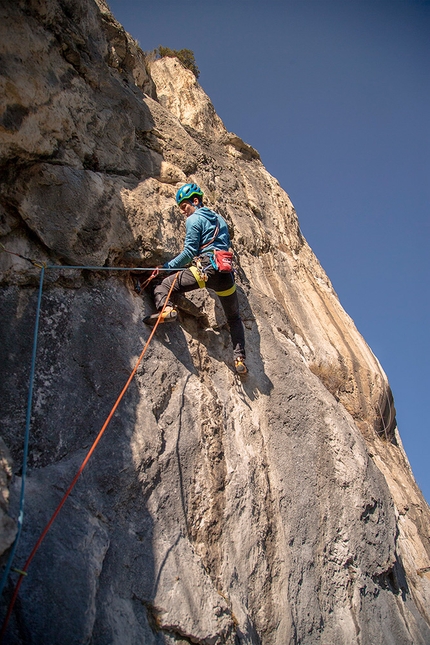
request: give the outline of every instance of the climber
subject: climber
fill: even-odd
[[[221,216],[203,205],[203,193],[200,187],[194,183],[184,184],[177,192],[176,201],[182,214],[187,216],[184,250],[171,260],[163,265],[163,268],[173,269],[190,267],[178,273],[172,292],[172,301],[168,301],[162,315],[162,322],[174,321],[177,317],[177,311],[174,304],[176,295],[197,289],[207,287],[215,291],[220,300],[228,322],[233,346],[236,371],[240,374],[246,374],[244,327],[240,317],[238,300],[231,262],[232,254],[228,252],[230,245],[230,238],[226,222]],[[155,287],[154,292],[155,305],[159,312],[163,308],[169,291],[176,274],[171,274]],[[155,324],[160,314],[154,314],[143,319],[148,324]],[[217,259],[219,255],[226,256],[227,266],[222,266],[223,258]]]

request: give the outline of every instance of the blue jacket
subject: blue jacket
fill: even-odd
[[[200,254],[209,252],[215,249],[226,250],[230,247],[230,238],[227,225],[224,219],[218,214],[204,206],[195,210],[193,214],[186,218],[186,234],[183,251],[170,261],[163,265],[164,268],[174,269],[184,267],[191,263],[192,259]],[[219,225],[219,230],[215,240],[214,237],[217,225]],[[203,250],[204,244],[209,244]]]

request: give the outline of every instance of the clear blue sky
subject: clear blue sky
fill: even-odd
[[[430,270],[429,235],[430,207],[430,0],[215,0],[160,0],[150,3],[135,0],[107,0],[115,16],[138,41],[143,50],[151,50],[161,44],[175,49],[192,48],[201,73],[199,81],[227,127],[258,150],[268,171],[278,179],[296,207],[302,231],[329,276],[342,304],[384,367],[394,393],[400,433],[415,476],[428,501],[430,497],[430,395],[429,288]]]

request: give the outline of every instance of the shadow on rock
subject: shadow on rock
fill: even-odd
[[[138,432],[157,435],[150,418],[143,425],[142,398],[139,383],[134,380],[83,473],[40,547],[23,582],[8,629],[5,643],[62,643],[91,642],[96,644],[114,641],[116,630],[130,633],[133,642],[152,642],[149,607],[152,601],[155,582],[153,544],[153,521],[147,509],[147,498],[154,480],[144,474],[147,457],[136,449],[139,439],[131,441]],[[43,293],[34,393],[23,531],[16,555],[16,566],[24,562],[62,498],[130,374],[141,341],[134,320],[135,308],[124,287],[115,279],[91,287],[85,286],[78,291],[51,286]],[[0,291],[0,299],[5,316],[0,320],[4,343],[0,395],[4,434],[15,460],[15,480],[11,489],[11,513],[17,513],[21,482],[22,434],[36,297],[36,290],[7,288]],[[11,583],[3,598],[7,602],[12,591]]]

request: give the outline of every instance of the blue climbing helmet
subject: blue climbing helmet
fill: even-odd
[[[176,201],[179,206],[183,201],[191,199],[194,197],[196,197],[201,201],[203,197],[203,192],[197,184],[193,183],[187,183],[178,190],[176,194]]]

